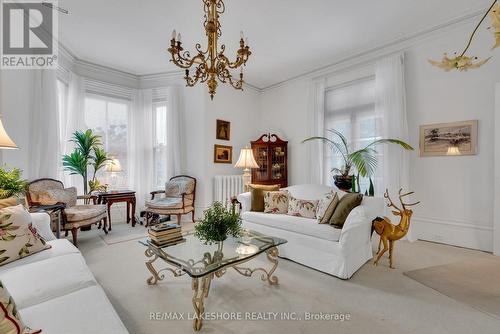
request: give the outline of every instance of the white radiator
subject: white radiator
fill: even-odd
[[[214,183],[213,187],[214,195],[214,201],[218,201],[224,203],[230,201],[232,197],[239,195],[243,192],[243,184],[242,175],[221,175],[214,177]]]

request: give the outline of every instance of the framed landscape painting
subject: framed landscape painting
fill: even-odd
[[[232,162],[232,146],[214,145],[214,163],[222,163],[231,164]]]
[[[424,157],[427,156],[473,155],[477,154],[477,146],[478,124],[478,120],[467,121],[450,123],[445,123],[426,125],[420,126],[420,156]]]

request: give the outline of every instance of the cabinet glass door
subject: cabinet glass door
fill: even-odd
[[[274,180],[280,180],[285,178],[285,158],[286,154],[285,149],[283,146],[275,146],[277,147],[272,147],[272,153],[271,160],[272,164],[271,169],[271,178]]]
[[[268,172],[269,168],[268,163],[268,148],[266,147],[258,147],[256,148],[255,157],[257,162],[259,166],[259,168],[255,170],[255,176],[257,181],[263,181],[268,179]]]

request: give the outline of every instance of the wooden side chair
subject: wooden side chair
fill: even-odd
[[[192,214],[192,221],[195,222],[195,205],[196,183],[196,179],[190,176],[180,175],[171,178],[166,184],[164,190],[155,191],[151,192],[151,200],[146,202],[145,216],[146,220],[146,226],[150,225],[150,220],[154,220],[153,217],[157,217],[161,215],[176,215],[178,223],[180,223],[182,215],[190,213]]]
[[[72,234],[73,244],[77,247],[77,235],[78,229],[88,228],[93,224],[98,224],[99,228],[103,225],[103,230],[107,235],[107,210],[106,205],[96,205],[97,197],[89,195],[78,197],[76,187],[65,188],[62,182],[58,180],[47,178],[43,178],[29,182],[27,188],[26,195],[28,204],[30,208],[41,209],[52,206],[55,204],[64,204],[62,211],[61,209],[62,221],[61,230],[65,232],[67,237],[69,230]],[[85,200],[85,204],[77,204],[77,200]]]

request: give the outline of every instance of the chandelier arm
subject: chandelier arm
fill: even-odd
[[[461,53],[460,57],[464,56],[467,51],[470,47],[475,36],[479,28],[484,21],[487,17],[488,15],[494,7],[497,2],[497,0],[494,0],[492,4],[488,10],[477,25],[474,30],[470,37],[467,45],[463,52]]]
[[[187,84],[187,86],[192,87],[196,85],[202,78],[204,74],[204,73],[202,65],[198,66],[194,77],[189,76],[188,71],[186,71],[186,75],[185,77]]]
[[[186,69],[190,68],[193,64],[198,63],[196,64],[201,64],[205,62],[205,58],[203,54],[199,54],[193,58],[189,59],[189,52],[185,52],[183,56],[180,52],[174,53],[171,52],[172,56],[172,62],[179,67]]]
[[[236,60],[235,62],[231,62],[224,54],[220,53],[218,56],[219,60],[223,62],[226,66],[232,69],[236,69],[246,63],[246,60],[238,55]]]

